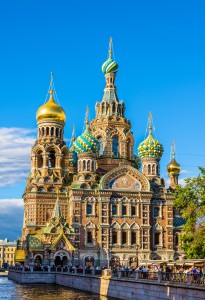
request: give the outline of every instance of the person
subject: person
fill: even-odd
[[[203,274],[201,267],[200,266],[197,270],[197,280],[198,286],[200,284],[202,280]]]
[[[147,268],[144,266],[143,265],[141,272],[142,270],[142,277],[143,279],[147,278]]]
[[[166,280],[169,281],[170,280],[170,276],[171,270],[169,266],[166,266],[166,270],[165,268],[166,274]]]

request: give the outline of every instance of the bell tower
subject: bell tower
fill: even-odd
[[[99,142],[100,146],[99,154],[98,165],[101,170],[108,171],[114,167],[124,163],[132,165],[134,157],[133,153],[134,139],[131,130],[131,125],[130,121],[125,118],[125,107],[124,102],[119,100],[117,94],[117,90],[115,84],[115,80],[118,69],[118,64],[113,58],[113,48],[112,37],[109,43],[109,47],[108,58],[102,66],[102,70],[105,76],[106,85],[104,89],[104,93],[101,102],[97,102],[95,107],[96,111],[96,117],[91,122],[91,128],[92,134],[96,137]]]
[[[64,128],[66,117],[64,110],[60,105],[56,103],[57,97],[54,89],[53,78],[52,73],[51,75],[49,91],[49,100],[37,110],[36,117],[38,128],[38,133],[37,138],[31,152],[31,171],[27,183],[24,195],[23,194],[25,208],[24,225],[23,231],[30,230],[36,226],[43,227],[50,218],[55,204],[56,194],[57,190],[59,190],[59,200],[61,203],[62,212],[65,217],[67,216],[67,190],[69,175],[69,152],[64,139]]]

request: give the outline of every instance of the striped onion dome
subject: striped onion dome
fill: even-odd
[[[102,70],[104,74],[111,73],[116,73],[118,70],[118,66],[117,62],[116,62],[109,58],[106,62],[104,62],[102,66]]]
[[[77,138],[74,142],[73,144],[73,148],[76,152],[77,154],[84,153],[97,153],[99,150],[99,143],[97,139],[91,135],[91,133],[87,122],[86,127],[86,128],[82,135]]]

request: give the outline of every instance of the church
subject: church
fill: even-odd
[[[95,109],[96,113],[95,118],[90,123],[87,115],[85,123],[85,130],[82,135],[76,138],[73,132],[71,148],[67,148],[64,136],[64,130],[66,115],[62,107],[57,103],[52,76],[49,91],[49,100],[37,110],[36,117],[38,130],[36,140],[31,150],[31,168],[23,197],[24,201],[24,217],[22,233],[22,238],[18,241],[19,262],[54,266],[85,265],[101,266],[114,265],[135,266],[152,261],[166,261],[182,259],[184,254],[180,249],[178,236],[182,229],[184,222],[179,213],[173,206],[175,188],[178,184],[180,165],[176,162],[174,144],[172,148],[172,158],[167,168],[170,179],[170,187],[166,189],[164,179],[160,177],[160,160],[163,154],[163,146],[155,137],[153,132],[152,115],[147,119],[149,124],[147,137],[138,145],[138,156],[133,154],[134,142],[131,122],[125,117],[125,103],[118,98],[115,83],[116,75],[118,71],[118,64],[113,58],[112,40],[110,40],[108,58],[102,65],[106,83],[101,101],[96,103]]]

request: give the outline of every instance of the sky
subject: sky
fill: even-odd
[[[152,112],[155,130],[155,137],[164,145],[164,154],[161,160],[161,176],[168,182],[166,167],[170,160],[171,143],[174,138],[176,146],[176,158],[182,168],[179,182],[183,184],[186,177],[198,176],[198,166],[205,167],[205,140],[203,136],[205,104],[205,4],[203,0],[169,1],[105,0],[101,1],[89,0],[29,0],[9,0],[0,2],[0,87],[1,91],[0,126],[0,239],[7,238],[15,241],[21,234],[23,215],[23,203],[22,199],[30,166],[30,150],[36,138],[36,111],[45,101],[49,86],[50,72],[53,72],[55,87],[60,105],[64,108],[67,118],[65,129],[65,136],[68,147],[73,125],[76,124],[76,135],[80,135],[83,129],[86,105],[89,106],[90,120],[95,116],[95,103],[101,100],[105,83],[104,76],[101,70],[101,65],[107,58],[109,38],[113,37],[114,56],[119,65],[116,83],[119,100],[124,100],[126,107],[126,116],[131,122],[135,140],[135,154],[138,145],[145,137],[149,112]]]

